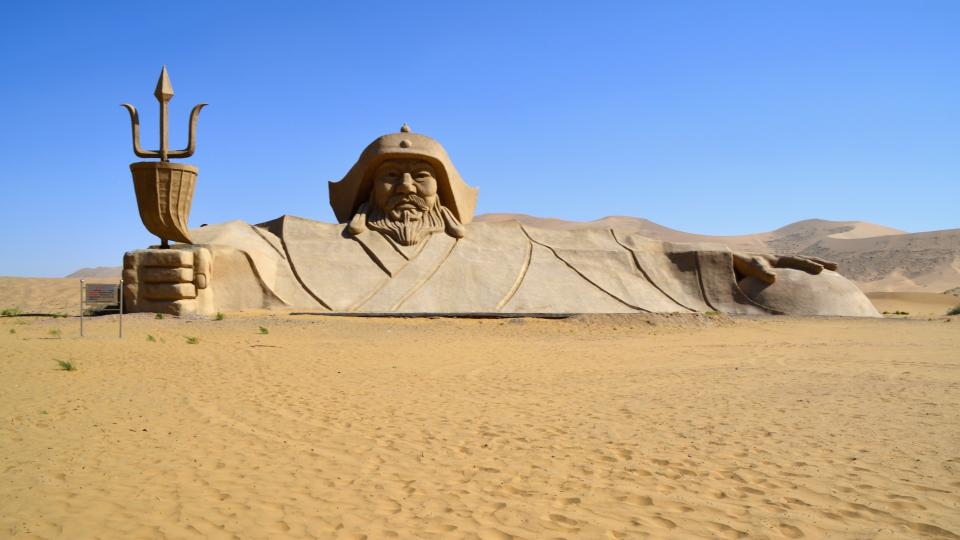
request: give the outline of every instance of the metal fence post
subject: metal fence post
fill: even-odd
[[[84,338],[84,300],[85,282],[82,278],[80,281],[80,336]]]
[[[119,296],[120,294],[119,303],[119,338],[123,338],[123,309],[124,297],[123,284],[123,280],[121,277],[119,285]]]

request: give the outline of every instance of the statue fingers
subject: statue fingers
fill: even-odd
[[[825,266],[805,257],[789,256],[780,256],[777,261],[776,266],[782,268],[789,268],[803,271],[813,275],[820,274],[823,270]]]
[[[838,268],[838,263],[830,261],[816,257],[805,257],[808,259],[822,266],[826,269],[832,271],[836,271]]]
[[[194,250],[190,249],[148,249],[139,252],[139,265],[145,268],[193,268],[194,264]]]
[[[735,269],[742,275],[755,278],[767,284],[773,284],[776,279],[776,275],[766,257],[761,255],[744,255],[735,253],[733,257]]]
[[[196,285],[198,289],[205,289],[208,285],[212,268],[212,254],[207,248],[197,247],[194,262],[194,279],[192,280]]]
[[[137,252],[136,268],[132,269],[140,283],[138,287],[140,294],[144,300],[167,302],[196,298],[199,281],[201,285],[206,286],[206,274],[198,275],[195,261],[203,262],[198,249],[190,247],[183,249],[150,249]]]
[[[135,252],[128,252],[124,254],[122,276],[125,284],[134,285],[134,287],[138,280],[138,263],[139,265],[138,254]]]
[[[145,267],[140,270],[140,277],[144,283],[193,283],[195,279],[195,268]]]
[[[192,299],[197,297],[197,286],[193,283],[146,283],[141,286],[143,299],[154,301],[174,301],[188,299]]]

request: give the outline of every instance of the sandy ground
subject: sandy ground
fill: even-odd
[[[625,538],[658,537],[959,538],[960,513],[960,320],[729,319],[724,317],[593,316],[566,320],[416,320],[337,318],[264,313],[227,315],[224,321],[157,319],[145,315],[125,316],[125,339],[116,339],[116,316],[100,317],[87,325],[88,337],[80,340],[76,318],[0,318],[0,537],[27,538]],[[56,359],[75,363],[76,371],[59,371]]]

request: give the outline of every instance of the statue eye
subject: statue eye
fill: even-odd
[[[425,179],[431,177],[432,175],[430,172],[426,171],[420,171],[416,173],[415,174],[416,179],[420,180],[421,179]]]

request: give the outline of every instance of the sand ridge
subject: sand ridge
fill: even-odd
[[[837,538],[956,538],[960,530],[960,320],[736,319],[721,317],[594,316],[557,321],[404,320],[313,317],[264,312],[228,315],[224,321],[156,319],[144,314],[125,317],[127,339],[116,340],[116,316],[100,317],[88,325],[90,339],[76,339],[76,319],[0,318],[0,535],[15,537],[131,537],[448,538],[826,537]],[[76,372],[57,371],[54,357],[77,363]]]

